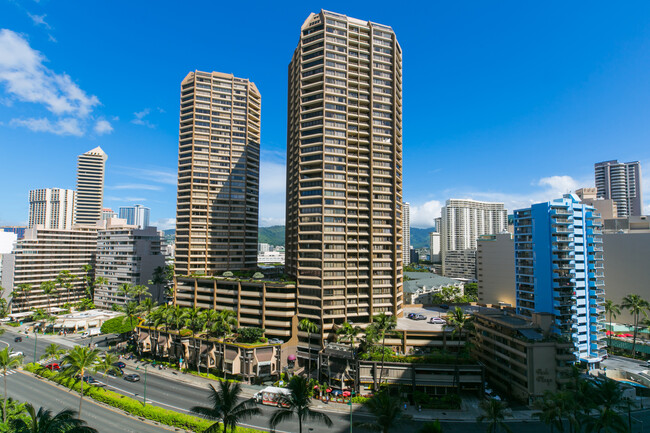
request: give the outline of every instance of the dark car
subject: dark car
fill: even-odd
[[[440,306],[439,304],[439,308],[446,310],[450,309],[449,308],[449,305],[445,304],[441,304]]]
[[[60,366],[58,363],[54,362],[46,365],[45,368],[46,368],[52,371],[58,371],[60,370]]]
[[[124,376],[124,380],[126,380],[132,382],[137,382],[140,380],[140,376],[137,374],[129,374]]]
[[[22,342],[22,337],[18,336],[16,338],[15,336],[14,342]]]
[[[119,361],[112,364],[113,366],[118,368],[120,369],[124,369],[126,366],[127,365],[123,362]]]

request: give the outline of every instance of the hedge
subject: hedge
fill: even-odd
[[[177,412],[152,405],[143,406],[142,402],[106,389],[97,387],[90,385],[84,385],[84,395],[93,399],[124,411],[134,416],[141,417],[170,426],[198,432],[204,432],[213,422],[194,416]],[[80,383],[45,368],[38,364],[28,363],[23,368],[42,377],[80,392],[81,387]],[[236,432],[247,433],[262,433],[260,430],[242,427],[238,427]]]
[[[120,316],[108,320],[103,323],[101,327],[101,333],[106,334],[121,334],[131,332],[137,324],[138,320],[136,319],[133,320],[133,327],[132,327],[129,319],[124,316]]]

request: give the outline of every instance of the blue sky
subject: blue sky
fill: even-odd
[[[509,210],[554,197],[581,186],[593,186],[593,164],[604,159],[640,160],[646,170],[645,193],[650,199],[650,79],[650,3],[646,2],[403,2],[213,2],[209,1],[177,2],[0,0],[0,224],[26,223],[29,189],[48,187],[75,188],[76,156],[99,145],[108,155],[104,205],[111,208],[138,203],[151,207],[152,217],[162,228],[173,227],[175,213],[179,91],[180,82],[190,70],[221,71],[252,79],[262,94],[262,152],[260,226],[284,223],[284,177],[286,138],[286,96],[287,66],[298,39],[300,26],[310,13],[325,9],[393,26],[404,53],[404,199],[412,204],[412,226],[429,227],[445,200],[452,197],[504,201]],[[650,213],[650,200],[645,200],[646,213]]]

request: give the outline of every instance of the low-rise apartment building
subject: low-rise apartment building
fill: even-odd
[[[472,337],[472,351],[477,360],[485,365],[487,382],[494,388],[521,401],[530,402],[543,396],[546,391],[555,391],[570,380],[571,364],[576,361],[573,343],[549,332],[555,317],[550,313],[532,313],[531,317],[520,316],[496,309],[482,309],[474,314],[474,331]]]

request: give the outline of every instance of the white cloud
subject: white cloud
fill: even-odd
[[[434,218],[440,217],[440,213],[443,203],[437,200],[431,200],[420,205],[410,204],[410,225],[413,227],[428,228],[434,226]]]
[[[94,127],[93,129],[96,134],[101,135],[110,133],[114,130],[113,129],[112,125],[107,120],[101,119],[96,122]]]
[[[154,169],[145,169],[137,167],[116,167],[120,173],[134,178],[146,180],[152,182],[177,186],[177,174],[176,170],[170,170],[166,168]]]
[[[65,135],[82,136],[84,133],[83,129],[78,119],[74,118],[62,118],[55,121],[51,121],[47,118],[29,118],[27,119],[12,119],[9,123],[13,126],[23,126],[35,132],[46,132],[53,133],[57,135]]]
[[[107,189],[120,190],[141,190],[160,191],[164,188],[156,185],[140,184],[119,184],[121,185],[107,186]]]
[[[94,107],[101,104],[96,96],[87,94],[65,73],[59,74],[45,66],[46,58],[38,51],[32,48],[24,37],[8,29],[0,29],[0,83],[4,84],[7,96],[14,100],[42,105],[57,118],[53,119],[41,118],[13,119],[12,125],[24,126],[34,131],[54,133],[60,135],[73,135],[80,136],[85,133],[86,122],[91,116]],[[37,24],[41,21],[46,24],[43,20],[44,16],[35,16],[31,17]],[[103,133],[107,132],[106,125],[102,123]],[[94,126],[97,128],[101,120]]]
[[[28,15],[32,20],[35,26],[43,25],[46,29],[51,29],[51,27],[47,22],[46,24],[45,19],[46,15],[38,15],[32,14],[28,12]]]
[[[465,199],[470,199],[482,201],[499,202],[503,203],[508,212],[511,213],[515,210],[528,207],[535,203],[546,202],[562,197],[564,194],[572,192],[579,188],[593,186],[593,178],[576,179],[567,175],[556,175],[542,178],[532,183],[534,189],[527,193],[510,193],[486,191],[474,191],[452,190],[442,191],[445,197],[421,203],[411,201],[411,227],[431,228],[434,219],[440,216],[440,212],[446,200],[450,198]]]
[[[151,128],[155,128],[155,125],[152,124],[147,120],[144,118],[152,111],[148,108],[145,108],[145,109],[139,112],[135,112],[134,114],[135,118],[130,122],[134,124],[145,126]]]
[[[175,229],[176,227],[176,219],[174,218],[162,218],[152,222],[151,225],[156,227],[159,230],[164,230]]]

